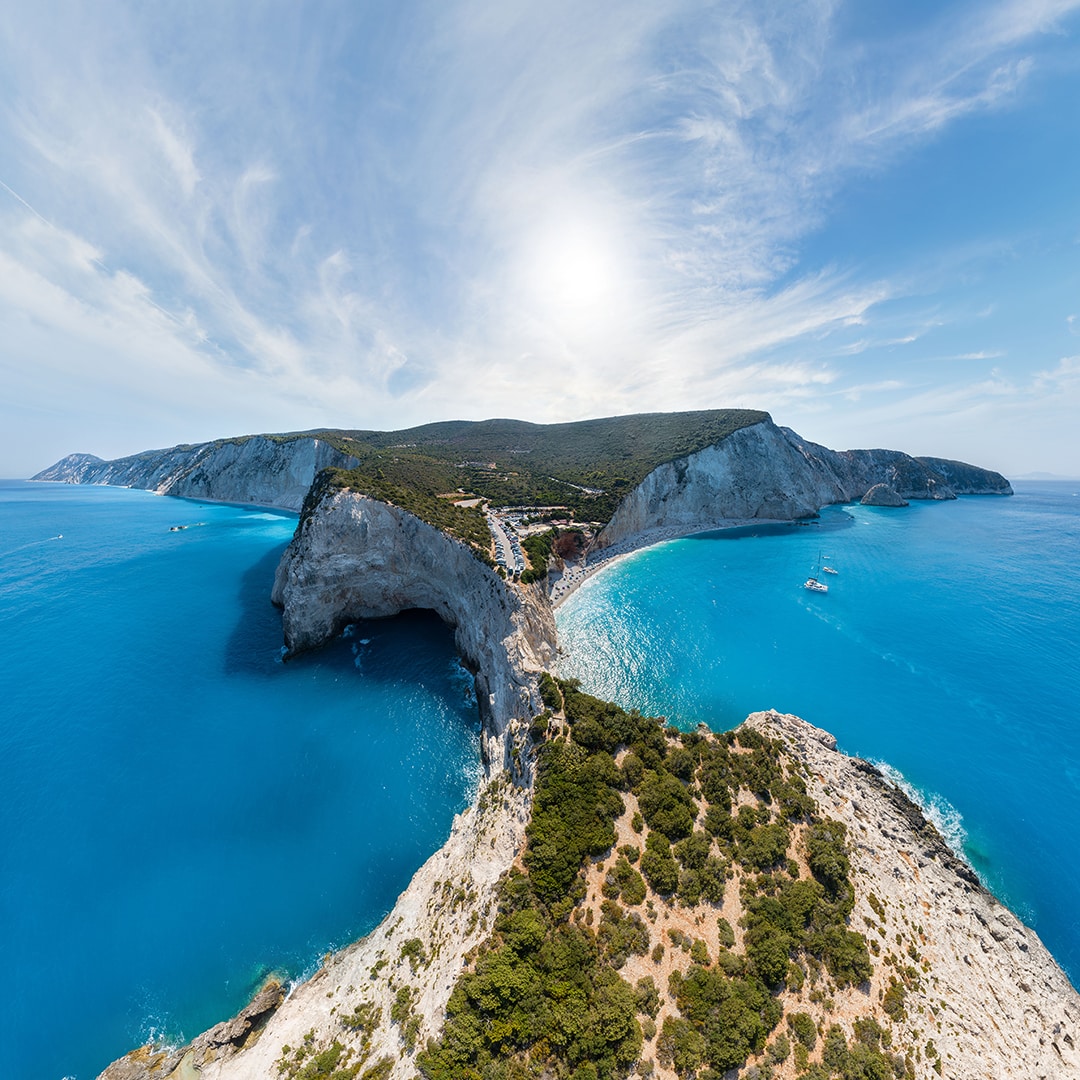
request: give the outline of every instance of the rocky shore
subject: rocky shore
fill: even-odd
[[[920,810],[872,764],[837,751],[835,737],[793,716],[769,712],[754,714],[745,722],[770,737],[779,737],[806,769],[808,789],[823,811],[847,825],[857,901],[850,921],[889,957],[891,973],[910,966],[915,974],[893,1023],[926,1066],[917,1075],[939,1075],[958,1080],[1045,1080],[1080,1076],[1080,996],[1037,936],[987,891],[969,866],[956,856]],[[880,967],[868,997],[885,996],[888,977]],[[867,1002],[860,988],[847,1005],[853,1017]]]

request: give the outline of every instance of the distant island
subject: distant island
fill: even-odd
[[[509,420],[435,424],[400,432],[328,431],[238,437],[109,461],[73,454],[34,479],[122,484],[183,496],[289,507],[301,516],[272,583],[290,653],[320,646],[350,622],[418,607],[434,610],[454,629],[458,650],[476,676],[485,777],[476,799],[372,935],[325,959],[317,974],[288,993],[272,979],[245,1010],[180,1048],[142,1046],[107,1068],[105,1080],[160,1080],[165,1077],[373,1080],[687,1078],[849,1078],[1080,1075],[1080,999],[1035,935],[989,895],[918,810],[871,765],[837,753],[831,737],[794,717],[757,713],[733,733],[681,732],[593,697],[553,673],[557,644],[552,607],[592,566],[655,539],[748,522],[806,522],[824,506],[865,498],[879,505],[1013,492],[1004,476],[963,463],[884,450],[833,451],[804,440],[759,411],[714,410],[542,425]]]

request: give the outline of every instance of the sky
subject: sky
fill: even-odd
[[[440,419],[509,416],[545,423],[644,411],[751,406],[833,449],[882,446],[975,462],[1016,476],[1035,470],[1080,477],[1080,0],[769,2],[495,0],[129,3],[44,1],[0,7],[0,476],[23,477],[76,450],[106,457],[233,434],[329,427],[392,429]]]

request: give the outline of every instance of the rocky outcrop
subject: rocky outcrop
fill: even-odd
[[[447,843],[420,868],[391,911],[368,937],[328,957],[313,977],[294,987],[255,1037],[241,1044],[221,1044],[214,1052],[188,1056],[206,1036],[172,1054],[175,1072],[148,1070],[129,1074],[105,1072],[99,1080],[189,1080],[275,1080],[296,1075],[297,1050],[321,1051],[337,1042],[343,1049],[338,1065],[349,1066],[363,1061],[358,1077],[381,1061],[390,1063],[390,1071],[378,1075],[396,1080],[414,1080],[417,1074],[409,1046],[420,1048],[441,1032],[448,1000],[468,954],[490,934],[497,907],[495,896],[498,882],[522,847],[528,815],[528,791],[499,778],[486,787],[477,803],[457,818]],[[408,989],[408,1008],[395,1010],[402,989]],[[198,1064],[198,1071],[182,1072],[179,1063]],[[372,1019],[366,1024],[358,1023],[358,1007]]]
[[[884,483],[879,483],[870,488],[860,500],[861,505],[885,507],[905,507],[911,505],[897,493],[895,489]]]
[[[249,1004],[231,1020],[220,1023],[185,1046],[158,1050],[144,1046],[113,1062],[101,1075],[101,1080],[140,1080],[147,1076],[191,1075],[192,1070],[198,1071],[211,1062],[254,1044],[272,1015],[285,998],[285,991],[280,981],[271,978]]]
[[[133,487],[168,495],[225,502],[248,503],[299,511],[316,474],[325,467],[354,467],[356,460],[319,439],[307,436],[265,436],[261,435],[150,451],[108,462],[88,454],[72,454],[34,476],[31,480]]]
[[[1001,474],[972,466],[963,462],[931,457],[920,457],[916,459],[936,473],[942,476],[951,487],[960,494],[983,495],[1013,495],[1013,490],[1010,483]]]
[[[470,548],[400,508],[352,492],[330,490],[303,515],[293,540],[283,555],[276,576],[271,599],[282,608],[286,647],[293,652],[314,648],[333,637],[346,623],[363,618],[380,618],[415,608],[434,610],[454,630],[457,649],[475,674],[484,723],[486,755],[501,765],[508,747],[504,737],[512,720],[526,721],[539,709],[535,691],[536,674],[554,662],[555,628],[550,606],[538,587],[512,587],[476,557]]]
[[[823,812],[847,825],[856,896],[851,926],[862,931],[887,963],[878,970],[906,977],[906,995],[896,1003],[893,1045],[906,1051],[933,1045],[945,1077],[990,1080],[1080,1077],[1080,997],[1036,935],[982,887],[972,870],[957,858],[922,812],[872,764],[837,752],[835,737],[795,717],[770,712],[754,714],[746,723],[772,738],[780,738],[806,767],[807,788]]]
[[[902,499],[954,499],[961,494],[1013,494],[1008,481],[999,474],[970,465],[931,458],[916,458],[892,449],[836,451],[805,440],[790,429],[777,427],[769,418],[735,432],[703,450],[657,467],[624,498],[597,541],[599,550],[621,544],[633,536],[699,530],[735,520],[795,520],[814,516],[825,505],[859,500],[878,484],[889,487]]]

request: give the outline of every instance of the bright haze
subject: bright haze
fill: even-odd
[[[888,446],[1019,472],[1080,473],[1080,188],[1080,1],[684,3],[674,0],[360,2],[42,3],[5,4],[0,26],[0,476],[26,476],[72,450],[110,456],[224,435],[328,426],[390,429],[438,419],[507,416],[554,422],[627,412],[751,406],[833,448]]]

